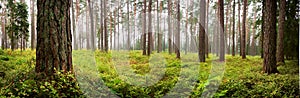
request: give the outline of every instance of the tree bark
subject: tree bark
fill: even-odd
[[[200,15],[199,20],[200,18],[199,27],[199,43],[198,41],[199,45],[199,49],[198,47],[199,51],[198,49],[199,53],[198,55],[199,57],[199,61],[201,62],[205,62],[205,49],[206,51],[205,46],[205,41],[206,43],[205,38],[205,20],[206,22],[205,18],[206,14],[205,15],[206,11],[206,2],[205,0],[201,0],[200,3]]]
[[[180,30],[181,32],[180,25],[180,0],[178,0],[177,3],[177,29],[175,41],[176,45],[175,46],[176,58],[178,59],[182,58],[180,56]]]
[[[232,33],[232,56],[235,56],[235,0],[233,0],[233,20]]]
[[[53,1],[55,0],[37,0],[37,5],[38,3],[37,10],[38,8],[37,21],[37,40],[36,65],[35,72],[42,75],[49,76],[53,76],[56,71],[60,71],[61,70],[65,72],[69,71],[73,72],[72,59],[72,40],[71,27],[70,12],[71,0]]]
[[[146,2],[147,4],[146,0],[144,0],[144,7],[142,17],[143,19],[142,24],[143,22],[143,26],[142,30],[143,28],[142,40],[143,46],[142,44],[143,51],[143,55],[147,55],[147,53],[146,49],[147,51],[146,46],[146,42],[147,38],[145,37],[147,37],[146,30],[146,12],[147,6]]]
[[[276,16],[277,4],[276,0],[266,0],[266,1],[265,20],[266,21],[264,21],[266,25],[265,26],[264,43],[264,59],[263,70],[264,72],[269,74],[273,73],[277,73],[278,72],[276,64],[276,38],[277,40],[276,33]]]
[[[104,48],[105,52],[108,52],[108,37],[107,24],[107,0],[104,0],[104,7],[103,5],[104,9]]]
[[[225,47],[224,32],[224,1],[223,0],[219,0],[219,12],[220,10],[219,14],[220,20],[219,18],[220,23],[220,27],[221,25],[220,30],[221,28],[220,33],[220,41],[219,39],[220,45],[220,49],[219,47],[220,51],[219,49],[220,53],[220,60],[221,62],[225,61]]]
[[[206,5],[206,30],[204,30],[208,33],[205,34],[205,46],[206,58],[209,58],[209,44],[208,31],[208,25],[209,21],[208,17],[209,11],[209,4],[210,0],[207,0]]]
[[[285,13],[286,0],[280,0],[280,4],[279,2],[280,6],[279,19],[279,25],[278,23],[279,27],[278,25],[279,29],[278,27],[279,33],[278,38],[277,53],[277,62],[281,62],[284,63],[284,33],[285,17],[286,11]]]
[[[241,0],[238,0],[238,25],[239,39],[239,53],[241,57],[242,55],[242,37],[241,24],[241,20],[240,22],[241,18],[241,12],[240,14],[241,6]]]
[[[152,0],[149,0],[148,11],[148,21],[149,19],[148,26],[148,45],[147,49],[148,47],[147,54],[149,57],[152,51],[152,19],[151,15],[152,7]]]
[[[252,39],[251,48],[250,52],[251,50],[251,55],[254,56],[256,55],[256,41],[255,37],[256,33],[255,23],[257,15],[256,17],[257,14],[255,10],[254,15],[254,19],[252,23],[255,25],[252,27]],[[256,9],[256,8],[255,7],[255,9]]]
[[[75,9],[73,1],[71,5],[72,11],[72,31],[74,42],[74,50],[77,50],[78,48],[77,41],[76,37],[77,39],[76,34],[76,22],[75,17],[74,13],[75,15],[75,10],[73,9]]]
[[[34,8],[35,2],[34,4],[35,0],[31,0],[31,50],[34,50],[36,47],[35,30],[36,31],[35,23],[35,19],[34,10],[35,12]]]
[[[264,35],[265,31],[264,33],[265,29],[265,19],[266,15],[265,17],[266,4],[266,0],[262,0],[263,4],[262,11],[262,22],[263,20],[261,27],[261,39],[260,37],[261,43],[261,58],[264,58],[264,48],[263,50],[264,44]]]
[[[171,15],[172,7],[172,0],[168,0],[168,46],[169,44],[168,49],[169,47],[168,51],[169,49],[169,54],[172,54],[172,37],[171,22],[171,17],[172,13]]]
[[[246,19],[247,13],[246,12],[247,4],[248,0],[244,0],[243,16],[243,24],[242,29],[243,27],[242,39],[242,43],[241,41],[242,45],[241,50],[242,54],[242,58],[245,59],[246,59]]]
[[[90,31],[91,35],[90,38],[91,36],[91,49],[94,50],[95,50],[95,33],[94,24],[94,20],[93,16],[94,18],[93,13],[93,6],[91,2],[89,1],[91,0],[86,0],[88,1],[89,13],[90,19],[90,23],[91,31],[90,29],[91,33]]]

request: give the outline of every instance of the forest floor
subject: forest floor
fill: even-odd
[[[285,65],[279,66],[278,69],[280,73],[268,75],[262,72],[262,66],[263,60],[258,56],[247,56],[247,59],[242,59],[238,56],[233,57],[228,55],[226,57],[226,62],[218,62],[216,55],[210,55],[210,56],[205,63],[199,63],[197,59],[197,53],[182,54],[181,60],[175,59],[175,54],[171,55],[167,53],[153,54],[150,57],[141,55],[141,51],[111,51],[108,53],[97,51],[95,52],[84,50],[73,52],[73,61],[75,73],[75,77],[84,96],[91,97],[161,97],[165,96],[174,97],[191,97],[193,98],[202,96],[207,97],[211,96],[216,97],[245,97],[249,96],[256,97],[299,97],[299,67],[298,60],[294,60],[286,61]],[[35,51],[12,51],[8,50],[4,51],[0,50],[0,72],[4,72],[6,74],[4,78],[0,78],[0,96],[24,96],[29,95],[33,92],[38,93],[33,87],[29,92],[26,84],[29,79],[34,81],[34,77],[35,55]],[[54,88],[42,92],[56,93],[60,91],[53,86]],[[17,81],[23,83],[22,85],[18,85]],[[38,86],[37,90],[42,90]]]

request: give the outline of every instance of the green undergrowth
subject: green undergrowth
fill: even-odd
[[[109,51],[108,53],[97,51],[96,52],[85,50],[73,51],[73,62],[75,75],[67,74],[59,74],[55,81],[47,81],[41,82],[35,81],[34,69],[35,63],[35,51],[26,50],[22,51],[0,50],[0,72],[6,72],[5,78],[0,78],[0,96],[17,97],[25,97],[37,95],[38,96],[47,95],[51,97],[62,97],[66,96],[73,97],[108,97],[112,98],[123,97],[131,98],[140,97],[145,97],[147,98],[168,96],[169,97],[190,97],[194,98],[203,97],[258,97],[299,97],[299,66],[298,61],[286,61],[285,64],[278,67],[280,73],[268,75],[262,72],[262,64],[263,60],[257,56],[247,56],[247,60],[237,56],[226,56],[226,62],[219,62],[217,57],[211,54],[205,63],[199,63],[197,53],[182,54],[181,60],[175,58],[175,54],[162,53],[158,54],[154,52],[151,56],[143,56],[141,51]]]

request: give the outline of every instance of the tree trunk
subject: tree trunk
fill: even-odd
[[[144,0],[144,7],[142,17],[143,19],[142,24],[143,22],[143,26],[142,30],[143,28],[142,40],[143,46],[142,44],[143,50],[143,55],[146,55],[147,54],[146,47],[146,42],[147,38],[145,37],[147,37],[146,30],[146,12],[147,6],[146,2],[147,4],[146,0]]]
[[[220,33],[220,42],[219,40],[220,44],[220,49],[219,47],[220,51],[220,60],[221,62],[225,61],[225,47],[224,32],[224,1],[223,0],[219,0],[219,12],[220,10],[219,14],[220,20],[219,18],[220,22],[220,27],[221,25],[220,30],[221,28]]]
[[[1,40],[2,44],[1,42],[2,49],[7,49],[7,36],[5,27],[6,23],[6,9],[2,9],[4,10],[3,13],[2,20],[1,18],[2,24],[1,23],[2,27],[2,42]]]
[[[233,20],[232,33],[232,56],[235,56],[235,0],[233,0]]]
[[[148,21],[149,19],[148,28],[148,45],[147,49],[148,47],[147,54],[149,57],[152,51],[152,19],[151,15],[152,5],[152,0],[149,0],[148,11]]]
[[[240,22],[241,18],[241,12],[240,14],[241,6],[241,0],[238,0],[238,24],[239,38],[239,53],[241,57],[242,55],[242,37],[241,24],[241,20]]]
[[[265,17],[266,4],[266,0],[261,0],[263,1],[262,14],[262,22],[263,20],[261,27],[261,40],[260,38],[261,42],[261,58],[264,58],[264,48],[263,50],[264,44],[264,35],[265,31],[264,33],[265,29],[265,19],[266,15]]]
[[[40,74],[51,77],[50,76],[54,75],[55,71],[59,71],[61,70],[65,72],[69,71],[73,72],[72,59],[72,36],[71,31],[70,10],[71,0],[54,1],[50,0],[37,0],[37,5],[38,3],[37,10],[38,8],[37,21],[37,42],[36,63],[36,67],[35,69],[36,73]],[[59,9],[60,11],[56,10]],[[56,28],[61,28],[59,29]],[[41,77],[44,78],[46,77]]]
[[[186,7],[186,18],[185,31],[185,40],[186,38],[185,43],[185,55],[187,55],[188,49],[188,43],[189,45],[188,41],[189,37],[188,39],[188,22],[189,16],[188,18],[189,14],[188,11],[189,13],[189,0],[187,0]]]
[[[86,27],[86,40],[87,44],[86,42],[86,48],[87,50],[91,49],[90,44],[90,30],[89,25],[89,21],[88,17],[89,19],[89,14],[88,13],[90,12],[89,9],[86,9],[86,25],[85,23]]]
[[[75,15],[74,16],[75,12],[74,8],[75,10],[74,6],[73,1],[71,5],[72,11],[72,24],[73,28],[72,26],[72,31],[74,42],[74,50],[77,50],[78,48],[77,41],[76,37],[77,39],[76,34],[76,24]]]
[[[284,63],[284,44],[283,46],[284,42],[284,33],[285,17],[286,11],[285,13],[286,0],[280,0],[280,4],[279,2],[280,6],[279,19],[279,27],[278,25],[279,29],[278,41],[277,50],[277,62],[281,62]]]
[[[242,39],[242,43],[241,41],[242,45],[241,49],[242,48],[241,50],[242,54],[242,58],[245,59],[246,59],[246,15],[247,17],[246,13],[247,15],[246,11],[247,5],[248,0],[244,0],[243,16],[243,24],[242,29],[243,27]]]
[[[168,51],[169,49],[169,54],[172,54],[172,37],[171,22],[171,17],[172,13],[171,15],[172,7],[172,0],[168,0],[168,46],[169,44],[168,49],[169,47]]]
[[[265,26],[264,43],[264,59],[263,70],[264,72],[269,74],[273,73],[277,73],[278,72],[276,64],[276,38],[277,40],[276,33],[276,14],[277,4],[276,0],[266,0],[265,20]]]
[[[107,24],[107,0],[104,0],[104,7],[103,5],[104,9],[104,48],[105,52],[108,52],[108,37]]]
[[[91,36],[91,49],[94,50],[95,50],[95,33],[94,24],[94,20],[93,16],[94,18],[93,13],[93,7],[91,2],[89,1],[91,0],[87,0],[88,2],[89,11],[90,21],[91,31],[90,29],[91,33],[90,31],[91,35],[90,38]]]
[[[229,49],[228,48],[229,45],[228,44],[229,40],[228,42],[229,35],[228,35],[230,31],[230,14],[231,16],[230,12],[231,4],[232,0],[228,1],[228,4],[226,10],[226,16],[225,20],[226,18],[225,23],[226,21],[224,30],[225,42],[225,49],[227,50],[226,53],[226,54],[230,54],[228,52]]]
[[[198,57],[199,55],[199,61],[201,62],[205,62],[205,18],[206,14],[205,14],[206,12],[206,8],[205,10],[206,6],[206,2],[205,4],[206,1],[205,0],[201,0],[200,3],[200,15],[199,20],[200,18],[199,27],[200,27],[199,30],[199,43],[198,41],[199,45],[199,52]]]
[[[160,53],[162,49],[162,35],[160,31],[160,15],[162,12],[163,4],[162,0],[159,6],[159,0],[157,0],[157,34],[158,36],[157,47],[158,45],[157,49],[157,53]]]
[[[255,23],[256,19],[256,16],[257,14],[255,10],[254,15],[254,20],[251,22],[255,25],[252,27],[252,39],[251,48],[250,52],[251,50],[251,55],[254,56],[256,55],[256,41],[255,37],[256,33]],[[255,9],[256,9],[256,8],[255,7]]]
[[[33,50],[37,47],[34,46],[36,46],[35,37],[35,33],[36,29],[35,24],[35,19],[34,10],[35,12],[34,8],[35,2],[34,4],[35,0],[31,0],[31,50]]]
[[[205,39],[205,46],[206,58],[209,58],[209,45],[208,32],[208,25],[209,21],[208,17],[209,11],[209,4],[210,0],[207,0],[206,5],[206,28],[205,32],[206,30]]]
[[[175,41],[176,45],[175,46],[176,58],[178,59],[182,58],[180,56],[180,29],[181,31],[180,26],[180,0],[178,0],[177,3],[177,23],[176,21],[177,25],[177,29]]]
[[[130,14],[129,10],[130,0],[127,0],[127,34],[128,32],[127,37],[127,43],[126,47],[129,51],[130,49],[130,43],[131,45],[130,36]]]

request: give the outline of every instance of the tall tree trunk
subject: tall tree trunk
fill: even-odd
[[[256,16],[257,14],[255,10],[254,15],[254,20],[251,22],[255,25],[252,27],[252,39],[251,48],[250,52],[251,50],[251,55],[254,56],[256,55],[256,41],[255,37],[256,33],[255,23],[256,19]],[[255,7],[255,9],[256,9],[256,8]]]
[[[142,24],[143,22],[143,26],[142,30],[143,28],[142,40],[143,46],[142,44],[143,51],[143,55],[146,55],[147,54],[146,43],[147,38],[145,37],[147,37],[146,30],[146,14],[147,4],[146,0],[144,0],[144,7],[142,17],[143,19]]]
[[[77,50],[78,48],[77,41],[76,37],[77,39],[76,34],[76,22],[75,17],[74,13],[75,15],[75,10],[73,9],[75,9],[73,1],[71,5],[72,11],[72,24],[73,28],[72,26],[72,31],[74,42],[74,50]]]
[[[152,19],[151,15],[152,7],[152,0],[149,0],[148,11],[148,21],[149,19],[148,28],[148,45],[147,49],[148,47],[147,54],[149,57],[152,51]]]
[[[3,15],[1,19],[2,24],[1,22],[1,24],[2,28],[1,26],[2,34],[2,42],[1,40],[2,44],[1,42],[2,49],[7,49],[7,36],[5,27],[6,23],[6,9],[3,9]]]
[[[94,50],[95,50],[95,33],[94,24],[94,20],[93,16],[94,18],[93,13],[93,6],[91,2],[89,1],[91,0],[86,0],[88,1],[89,13],[90,19],[90,23],[91,31],[90,29],[91,33],[90,31],[91,35],[90,38],[91,36],[91,49]]]
[[[209,45],[208,32],[208,25],[209,21],[208,17],[209,13],[209,4],[210,0],[207,0],[206,5],[206,28],[205,41],[205,46],[206,58],[209,58]]]
[[[264,59],[263,70],[264,72],[269,74],[273,73],[277,73],[278,72],[276,64],[276,38],[277,40],[276,33],[276,16],[277,4],[276,0],[266,0],[265,20],[265,26],[264,43]]]
[[[107,24],[107,0],[104,0],[104,7],[103,5],[104,9],[104,48],[105,52],[108,52],[108,37]]]
[[[241,6],[241,0],[238,0],[238,24],[239,38],[239,53],[241,57],[242,55],[242,37],[241,24],[241,20],[240,22],[241,18],[241,12],[240,14]]]
[[[220,44],[220,49],[219,47],[220,51],[220,60],[221,62],[225,61],[225,47],[224,32],[224,1],[223,0],[219,0],[219,12],[220,10],[219,14],[220,20],[219,18],[220,24],[221,27],[219,28],[221,29],[220,32],[220,42],[219,40]]]
[[[159,0],[157,0],[157,34],[158,36],[157,47],[158,45],[157,49],[157,53],[160,53],[162,49],[162,33],[160,31],[160,15],[162,12],[163,4],[162,0],[159,6]]]
[[[242,48],[241,50],[243,51],[241,51],[242,53],[242,58],[245,59],[246,59],[246,18],[247,14],[246,16],[247,12],[246,14],[247,4],[248,0],[244,0],[243,16],[243,27],[242,25],[243,29],[242,38],[242,43],[241,41],[242,45],[241,49]]]
[[[90,42],[90,34],[89,21],[89,14],[87,14],[91,11],[88,9],[86,9],[86,25],[85,23],[86,27],[86,49],[91,49]]]
[[[235,0],[233,0],[233,20],[232,33],[232,56],[235,56]]]
[[[286,11],[285,13],[286,0],[280,0],[280,4],[279,2],[280,6],[279,19],[279,27],[278,25],[279,29],[278,41],[277,50],[277,62],[281,62],[284,63],[284,44],[283,46],[284,42],[284,33],[285,17]]]
[[[266,0],[261,0],[263,1],[262,14],[262,22],[263,20],[261,27],[261,39],[260,37],[261,43],[261,58],[264,58],[264,48],[263,50],[264,46],[264,40],[265,26],[265,19],[266,15],[265,17],[266,4]]]
[[[228,54],[228,50],[230,49],[227,49],[229,45],[228,44],[229,40],[228,42],[229,35],[228,35],[230,31],[230,16],[231,14],[230,13],[231,9],[230,11],[231,5],[232,0],[231,0],[227,2],[229,3],[228,4],[226,10],[226,14],[225,23],[226,21],[224,30],[225,42],[225,49],[227,50],[226,53],[227,54]]]
[[[101,2],[101,10],[100,25],[100,39],[99,37],[100,43],[100,50],[102,50],[103,52],[104,48],[104,12],[105,14],[104,9],[104,5],[105,1],[104,0],[100,0]]]
[[[180,30],[181,32],[180,25],[180,0],[177,0],[177,23],[176,21],[177,25],[177,29],[175,41],[176,44],[175,47],[176,45],[175,50],[176,54],[176,58],[178,59],[182,58],[180,56]]]
[[[34,13],[35,9],[34,11],[35,0],[31,0],[31,50],[34,50],[36,45],[35,38],[35,29],[36,31],[35,22],[35,17]]]
[[[130,11],[129,13],[130,0],[127,0],[127,34],[128,32],[127,37],[127,43],[126,47],[129,51],[130,49],[130,42],[131,44],[130,37]]]
[[[189,12],[188,14],[189,10],[189,0],[187,0],[186,7],[186,18],[185,31],[185,40],[186,38],[185,43],[185,55],[187,55],[188,49],[188,43],[189,45],[188,41],[189,37],[188,39],[188,25],[189,21],[188,23],[189,17]]]
[[[171,22],[171,17],[172,13],[171,15],[172,7],[172,0],[168,0],[168,43],[169,47],[168,45],[169,50],[168,48],[169,54],[172,54],[172,37]]]
[[[206,11],[206,2],[205,0],[201,0],[200,3],[200,15],[199,20],[200,18],[199,27],[200,27],[199,30],[199,43],[198,41],[199,45],[199,49],[198,47],[199,51],[198,49],[199,53],[198,55],[199,57],[199,61],[201,62],[205,62],[205,46],[206,48],[205,43],[205,21],[206,23],[205,19],[206,13],[205,15]]]
[[[69,71],[73,72],[72,59],[72,38],[71,29],[70,10],[71,0],[53,1],[55,0],[37,0],[37,5],[38,3],[37,10],[38,8],[37,21],[37,40],[36,65],[35,71],[39,74],[45,75],[50,77],[50,76],[54,75],[55,71],[59,71],[61,70],[65,72]],[[57,9],[59,9],[62,11],[57,11]],[[55,3],[57,5],[52,5]],[[46,77],[42,77],[40,78],[44,78]],[[61,29],[56,29],[59,28]]]

